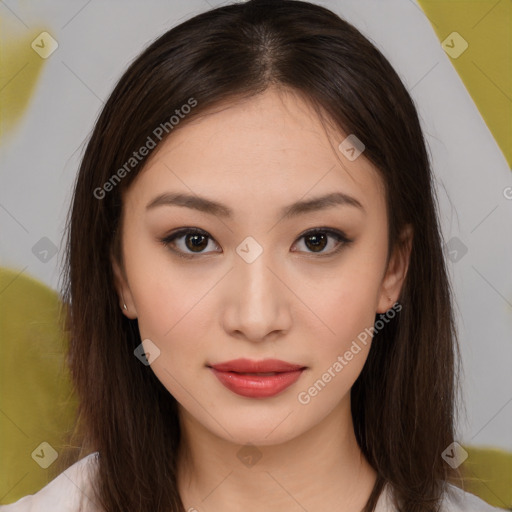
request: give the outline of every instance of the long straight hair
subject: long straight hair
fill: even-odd
[[[141,342],[137,321],[126,318],[121,312],[114,282],[111,255],[122,265],[119,225],[122,211],[122,194],[143,168],[148,156],[138,155],[134,165],[133,154],[148,143],[148,137],[158,144],[210,108],[255,96],[273,85],[297,92],[345,134],[355,134],[365,145],[364,156],[377,167],[384,182],[389,222],[389,252],[401,243],[398,234],[409,223],[414,233],[408,271],[399,299],[402,309],[394,319],[376,333],[365,366],[351,389],[352,413],[357,443],[378,476],[364,512],[372,512],[385,484],[389,484],[396,508],[404,512],[436,512],[447,483],[457,476],[440,455],[453,442],[458,379],[459,350],[454,325],[450,286],[445,264],[433,178],[423,135],[413,101],[394,69],[380,51],[353,26],[322,6],[296,0],[252,0],[206,11],[169,30],[149,45],[130,65],[114,89],[97,120],[80,164],[67,226],[67,250],[64,272],[63,298],[69,313],[65,319],[70,341],[67,358],[79,403],[75,436],[82,448],[79,456],[99,450],[99,466],[94,481],[97,502],[108,512],[185,511],[177,487],[177,455],[181,437],[176,401],[148,367],[141,364],[132,352]],[[193,98],[195,104],[173,129],[168,120]]]

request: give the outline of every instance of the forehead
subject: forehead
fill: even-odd
[[[278,206],[304,198],[312,197],[335,191],[340,191],[357,197],[365,207],[384,207],[384,186],[378,170],[362,154],[354,160],[349,160],[337,147],[348,137],[345,133],[321,120],[309,103],[290,90],[267,89],[265,92],[251,98],[214,108],[187,122],[158,146],[128,191],[128,196],[147,197],[150,193],[164,192],[163,188],[211,197],[225,203],[255,209],[262,204],[274,203]]]

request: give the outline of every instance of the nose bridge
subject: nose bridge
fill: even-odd
[[[268,334],[277,330],[287,330],[290,325],[289,311],[286,303],[287,299],[283,289],[283,285],[274,274],[272,253],[270,250],[265,250],[253,237],[247,237],[236,249],[231,289],[230,300],[225,327],[230,330],[242,332],[248,339],[257,340],[264,338]]]
[[[235,272],[239,280],[247,287],[246,289],[257,295],[264,293],[264,288],[273,284],[269,282],[272,275],[267,266],[271,265],[272,252],[270,248],[265,247],[252,236],[247,236],[235,249],[236,254],[235,261]]]
[[[249,303],[254,302],[261,307],[264,304],[270,305],[272,301],[271,297],[275,298],[275,278],[268,268],[270,265],[270,255],[269,251],[264,251],[252,261],[246,261],[243,257],[239,257],[235,265],[235,273],[240,282],[240,289],[237,291],[243,295],[239,298],[241,303],[245,298]]]

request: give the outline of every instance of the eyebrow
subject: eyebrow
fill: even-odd
[[[194,209],[209,214],[226,218],[233,218],[233,210],[225,205],[210,199],[195,195],[191,195],[180,193],[162,193],[149,202],[146,207],[146,211],[154,208],[158,206],[179,206]],[[289,218],[314,211],[318,211],[340,205],[356,207],[366,214],[364,207],[357,199],[342,192],[334,192],[322,196],[307,200],[297,201],[281,209],[280,213],[282,218]]]

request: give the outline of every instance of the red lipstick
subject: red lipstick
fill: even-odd
[[[265,398],[274,396],[281,392],[297,381],[306,367],[273,359],[267,359],[260,361],[254,361],[246,359],[237,359],[222,363],[209,365],[214,374],[224,386],[233,392],[239,395],[252,398]]]

